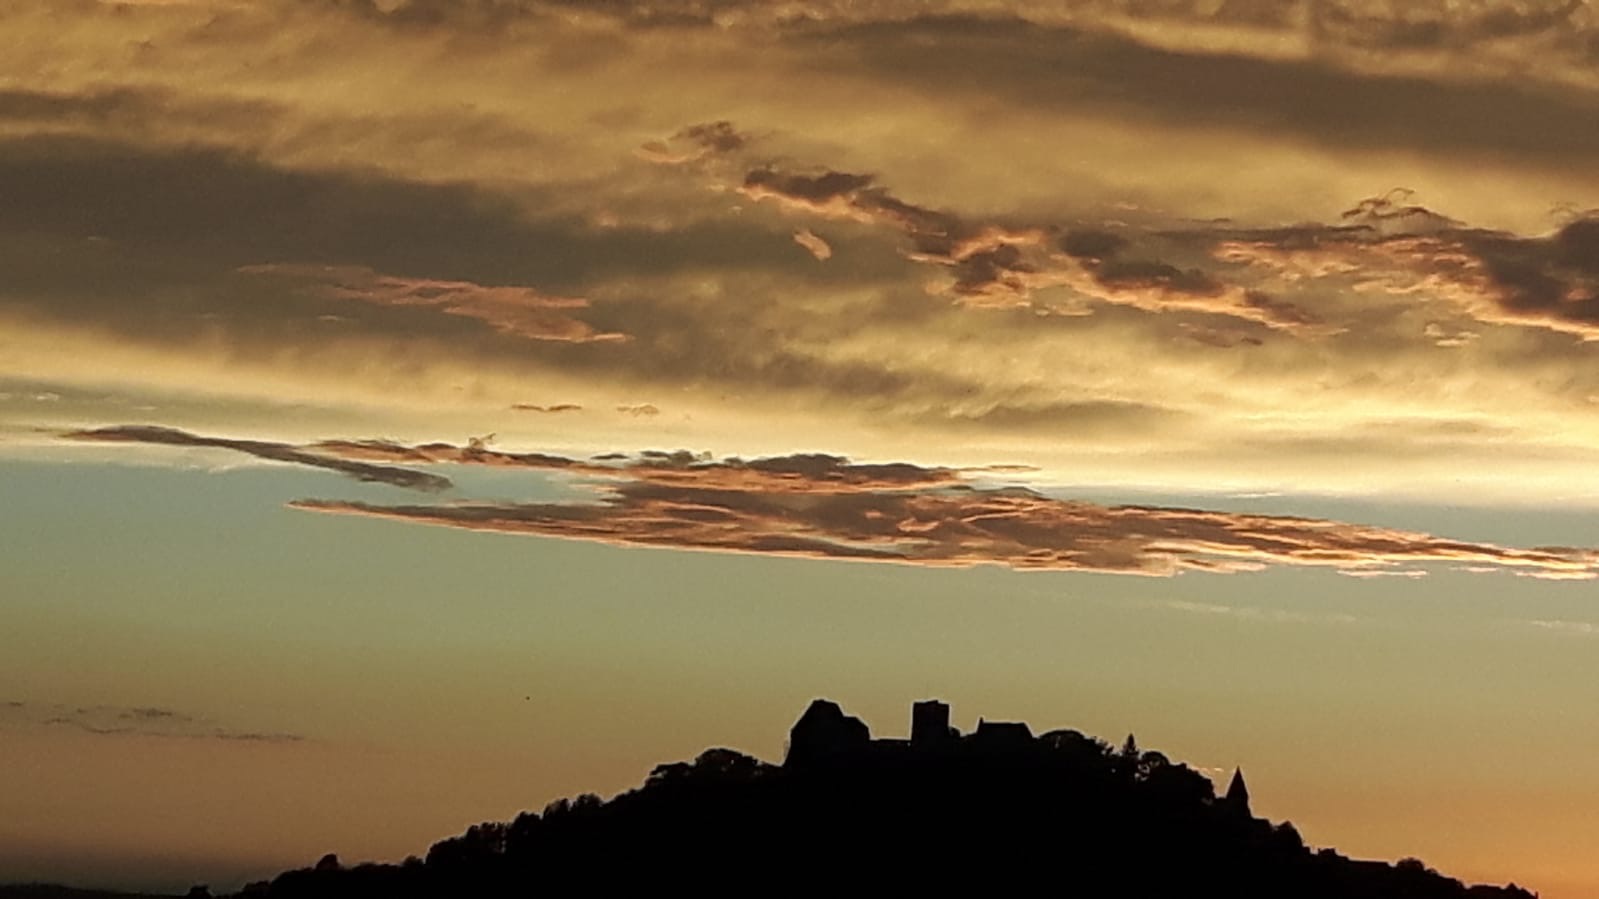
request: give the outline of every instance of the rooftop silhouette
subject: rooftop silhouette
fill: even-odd
[[[774,765],[729,749],[709,749],[691,761],[658,765],[642,786],[606,801],[589,793],[504,822],[481,823],[400,864],[343,866],[335,855],[246,888],[241,895],[263,899],[522,896],[548,891],[682,888],[732,893],[834,893],[1027,889],[1072,896],[1223,897],[1338,899],[1534,899],[1520,887],[1467,886],[1409,858],[1396,863],[1351,860],[1330,849],[1308,849],[1293,826],[1253,817],[1242,771],[1237,769],[1220,797],[1207,777],[1127,738],[1121,748],[1070,729],[1034,735],[1026,723],[981,721],[965,735],[949,725],[949,706],[934,699],[914,704],[909,739],[874,739],[867,725],[827,699],[813,701],[793,726],[782,765]]]

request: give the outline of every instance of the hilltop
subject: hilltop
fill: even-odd
[[[342,866],[335,857],[246,888],[243,895],[270,899],[522,896],[550,891],[684,888],[733,893],[825,893],[1025,890],[1084,897],[1289,897],[1313,899],[1534,899],[1519,887],[1467,886],[1410,858],[1396,864],[1349,859],[1330,849],[1308,849],[1293,826],[1254,817],[1242,771],[1219,796],[1207,777],[1129,739],[1120,748],[1069,729],[1034,735],[1026,724],[981,721],[974,732],[963,735],[948,725],[949,708],[936,700],[915,704],[910,739],[873,739],[866,725],[827,700],[816,700],[794,725],[781,766],[726,749],[710,749],[692,761],[658,765],[642,786],[605,802],[592,794],[553,803],[540,812],[476,826],[399,865]]]

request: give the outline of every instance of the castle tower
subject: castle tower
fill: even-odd
[[[1237,812],[1247,815],[1251,815],[1249,792],[1240,769],[1236,767],[1223,800],[1226,805]]]
[[[859,719],[845,714],[837,703],[823,699],[815,699],[791,729],[788,751],[784,762],[785,768],[845,759],[866,750],[871,742],[869,728]]]
[[[949,742],[958,734],[949,724],[950,706],[937,699],[914,702],[912,712],[911,741],[913,745],[920,746],[942,745]]]

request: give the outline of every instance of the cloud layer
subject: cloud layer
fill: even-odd
[[[3,433],[88,431],[132,417],[186,433],[252,433],[262,453],[300,453],[322,433],[396,434],[413,446],[460,434],[499,433],[499,447],[558,448],[572,458],[618,446],[702,446],[752,459],[805,451],[966,467],[1022,461],[1052,479],[1126,486],[1414,493],[1433,499],[1586,501],[1599,493],[1599,387],[1594,208],[1599,207],[1593,9],[1573,3],[1163,2],[561,2],[16,4],[0,66],[0,394],[70,397],[48,404],[0,400]],[[426,476],[345,470],[408,487]]]

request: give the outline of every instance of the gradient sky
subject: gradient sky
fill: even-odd
[[[0,0],[0,878],[144,887],[229,886],[320,857],[399,859],[471,824],[586,791],[610,794],[641,782],[650,766],[721,744],[777,759],[787,727],[813,696],[830,696],[886,734],[904,733],[912,699],[943,696],[966,727],[979,715],[1138,740],[1215,775],[1242,764],[1261,814],[1294,820],[1309,842],[1366,858],[1412,856],[1462,878],[1517,882],[1557,899],[1599,894],[1599,612],[1599,169],[1599,9],[1584,0],[866,0],[147,0]]]

